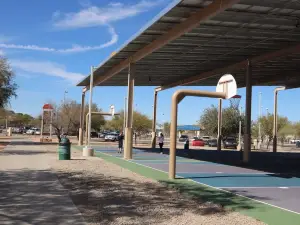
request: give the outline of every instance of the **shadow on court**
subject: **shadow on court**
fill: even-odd
[[[221,151],[219,152],[215,150],[187,150],[177,149],[176,154],[177,156],[216,163],[244,168],[252,169],[262,171],[267,173],[271,173],[275,176],[286,178],[300,177],[300,153],[286,153],[278,152],[280,153],[266,152],[251,152],[251,161],[247,164],[242,163],[242,151],[231,150]],[[143,148],[137,148],[146,152],[159,152],[159,149]],[[164,149],[164,154],[169,154],[169,149]]]

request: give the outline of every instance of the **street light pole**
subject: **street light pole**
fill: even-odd
[[[63,105],[65,105],[66,99],[66,94],[69,92],[65,90],[64,92],[64,96]]]
[[[258,126],[259,124],[258,130],[259,134],[258,135],[259,140],[258,143],[258,149],[262,148],[261,147],[261,121],[260,123],[261,117],[261,106],[262,96],[262,92],[259,92],[259,107],[258,112],[259,110],[258,115]]]

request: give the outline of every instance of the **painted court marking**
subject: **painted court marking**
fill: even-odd
[[[221,187],[216,187],[208,185],[204,183],[202,183],[198,181],[180,176],[176,175],[176,177],[180,178],[184,178],[185,179],[204,186],[217,190],[228,193],[251,200],[257,202],[274,207],[282,210],[290,212],[295,214],[300,215],[300,213],[284,208],[278,206],[265,202],[255,199],[239,194],[230,191],[225,189],[219,188]],[[158,169],[142,164],[129,160],[128,160],[121,158],[119,158],[125,161],[133,163],[141,166],[155,170],[161,172],[168,174],[168,172]],[[110,155],[106,153],[101,152],[102,154],[114,157],[115,156]],[[228,188],[227,186],[226,188]],[[245,188],[244,186],[243,188]],[[270,188],[269,186],[268,188]]]

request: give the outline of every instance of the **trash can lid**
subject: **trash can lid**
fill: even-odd
[[[62,139],[61,137],[61,142],[59,143],[70,143],[70,141],[67,137],[63,137]]]

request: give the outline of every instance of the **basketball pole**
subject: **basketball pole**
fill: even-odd
[[[220,151],[221,151],[222,141],[222,100],[220,97],[218,107],[218,133],[217,146],[217,150]]]

